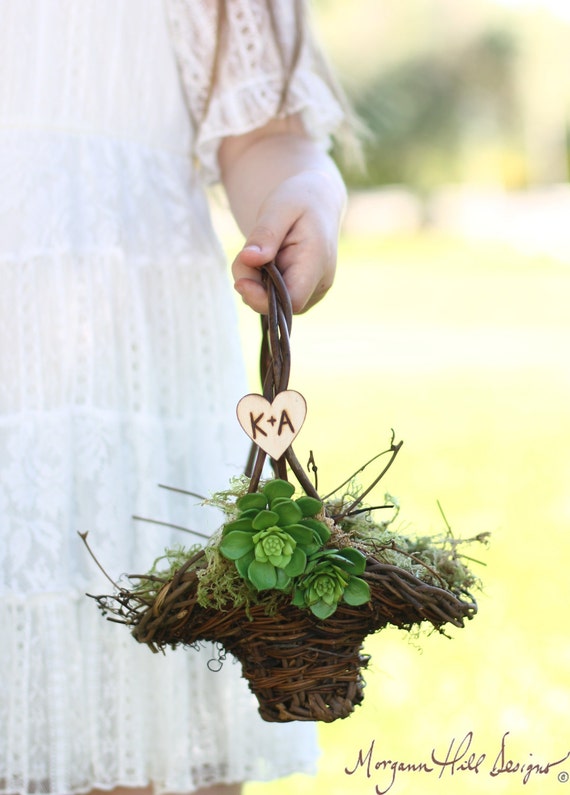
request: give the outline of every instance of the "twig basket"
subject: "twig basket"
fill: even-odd
[[[426,621],[439,631],[447,624],[460,628],[477,613],[477,604],[465,588],[453,589],[434,570],[431,583],[398,565],[388,562],[361,539],[353,538],[349,542],[367,558],[361,577],[369,587],[371,597],[365,604],[353,605],[340,601],[333,615],[323,619],[295,605],[287,593],[273,593],[270,606],[262,597],[236,605],[230,596],[222,605],[206,606],[199,601],[200,578],[210,563],[205,548],[195,553],[167,578],[154,574],[133,576],[140,584],[130,590],[121,588],[112,596],[95,597],[104,611],[115,614],[113,620],[128,624],[136,641],[147,644],[154,651],[169,646],[194,646],[203,641],[214,642],[240,661],[245,678],[259,702],[259,712],[265,721],[282,722],[297,720],[330,722],[348,716],[363,699],[363,673],[369,659],[362,651],[364,638],[390,624],[407,631]],[[270,400],[287,388],[290,366],[289,335],[292,315],[288,295],[276,267],[270,264],[264,271],[270,299],[270,312],[262,321],[261,371],[264,397]],[[307,495],[320,499],[316,489],[289,447],[280,459],[272,462],[276,477],[287,480],[287,463]],[[356,507],[389,467],[401,445],[392,443],[390,462],[367,490],[328,520],[331,525],[343,528],[343,521],[362,511]],[[247,469],[250,494],[258,489],[266,454],[254,444]],[[348,542],[345,529],[330,539],[330,546]],[[149,589],[140,586],[154,584],[149,598]]]
[[[145,605],[136,592],[121,592],[116,598],[121,602],[123,614],[134,625],[133,634],[137,641],[154,647],[193,645],[201,641],[213,641],[240,660],[244,676],[258,700],[260,714],[266,721],[281,722],[297,720],[330,722],[348,716],[363,699],[363,672],[369,659],[362,653],[362,645],[366,636],[390,624],[406,630],[426,620],[438,629],[448,624],[463,628],[465,619],[472,618],[477,609],[474,601],[463,601],[445,589],[425,583],[401,568],[369,558],[364,576],[370,586],[372,597],[369,604],[357,607],[341,604],[331,618],[321,621],[310,613],[294,606],[284,597],[270,616],[262,604],[236,608],[229,604],[225,610],[203,609],[196,599],[200,558],[206,566],[204,553],[198,553],[165,584],[152,605]]]

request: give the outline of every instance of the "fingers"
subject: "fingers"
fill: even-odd
[[[245,242],[244,246],[235,259],[232,265],[232,271],[234,279],[234,286],[236,290],[250,307],[261,314],[266,314],[268,310],[267,295],[262,283],[261,269],[263,265],[275,260],[289,230],[288,226],[283,229],[282,222],[275,225],[275,230],[262,223],[254,228]]]
[[[247,241],[245,245],[234,260],[232,267],[235,288],[245,302],[254,310],[262,314],[266,314],[268,310],[266,291],[262,284],[261,267],[275,258],[274,250],[272,246],[261,245]]]
[[[324,275],[319,279],[317,271],[302,257],[297,246],[292,246],[283,252],[279,252],[275,260],[282,275],[291,300],[293,312],[299,314],[306,311],[320,300],[330,288],[333,279],[332,275]],[[268,310],[267,293],[262,281],[261,267],[271,261],[258,250],[253,250],[245,247],[237,256],[233,266],[234,275],[236,278],[234,286],[246,304],[259,313],[266,314]],[[296,254],[300,257],[296,262],[288,262]]]
[[[306,311],[320,301],[332,284],[334,276],[334,268],[336,261],[336,255],[330,259],[323,253],[323,246],[316,245],[313,241],[304,241],[297,245],[291,245],[278,255],[277,265],[283,276],[284,281],[290,296],[294,314],[299,314]]]
[[[333,282],[336,260],[337,228],[328,218],[326,213],[322,213],[309,202],[304,194],[291,180],[288,185],[282,186],[270,195],[262,207],[255,226],[248,236],[241,251],[237,255],[232,265],[235,288],[246,304],[259,313],[266,314],[268,310],[267,296],[262,281],[261,267],[274,260],[282,275],[291,299],[293,312],[298,314],[307,310],[323,297]]]
[[[274,260],[281,273],[290,296],[293,312],[299,314],[306,311],[322,299],[333,283],[336,263],[336,247],[333,252],[318,242],[306,239],[296,240],[294,234],[289,235],[280,248],[276,243],[276,237],[271,233],[267,234],[263,243],[263,232],[257,235],[254,230],[234,260],[232,270],[235,282],[234,287],[247,305],[260,314],[266,314],[268,310],[267,294],[263,284],[261,270],[262,266]],[[257,239],[260,243],[251,243],[252,239]]]
[[[324,278],[316,284],[314,288],[310,292],[307,292],[298,297],[292,298],[293,310],[295,314],[300,314],[307,311],[320,301],[328,291],[332,285],[333,279],[331,274],[331,278]]]

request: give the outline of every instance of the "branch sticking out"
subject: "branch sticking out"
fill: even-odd
[[[390,457],[387,463],[380,473],[364,491],[346,508],[338,515],[335,518],[336,521],[340,521],[347,516],[352,514],[365,497],[378,483],[383,477],[392,465],[397,455],[403,444],[403,440],[395,444],[395,436],[392,430],[391,447],[374,457],[356,472],[339,487],[340,488],[355,477],[359,472],[364,470],[366,466],[379,457],[389,453]]]
[[[78,534],[84,543],[90,555],[98,567],[107,579],[114,587],[118,591],[120,589],[116,582],[112,579],[103,567],[95,555],[89,544],[87,540],[88,532],[83,532],[85,533],[78,532]]]

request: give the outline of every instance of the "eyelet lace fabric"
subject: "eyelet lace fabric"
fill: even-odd
[[[247,442],[235,420],[235,404],[246,390],[233,303],[223,256],[210,222],[203,184],[217,177],[216,150],[221,138],[260,126],[275,113],[280,73],[261,0],[228,0],[230,35],[219,85],[197,139],[192,121],[204,106],[213,54],[214,0],[1,0],[0,5],[0,691],[0,795],[62,795],[98,787],[154,785],[157,792],[189,792],[208,784],[272,778],[313,769],[317,753],[313,726],[263,724],[237,665],[228,659],[218,673],[207,666],[220,653],[213,647],[154,655],[134,642],[125,628],[104,621],[87,593],[107,593],[110,586],[88,556],[77,533],[84,533],[111,576],[146,571],[169,544],[194,542],[180,532],[132,518],[137,515],[210,533],[221,518],[191,497],[161,489],[159,483],[208,495],[243,469]],[[306,51],[285,112],[303,112],[316,136],[325,141],[341,114]],[[289,38],[287,2],[279,3],[282,35]]]
[[[189,108],[193,117],[201,121],[195,143],[195,150],[206,181],[214,181],[219,177],[216,155],[220,141],[230,130],[234,135],[246,132],[278,115],[301,114],[305,128],[323,147],[328,147],[330,135],[342,122],[342,113],[322,74],[322,62],[308,30],[303,31],[301,51],[284,105],[280,108],[283,80],[283,59],[290,63],[293,58],[296,19],[293,0],[282,0],[273,3],[278,42],[273,37],[266,3],[261,0],[226,0],[226,9],[228,34],[223,47],[216,82],[216,91],[208,103],[208,87],[213,64],[217,23],[217,4],[211,0],[172,0],[168,4],[170,27]],[[190,40],[197,43],[192,49],[186,45]]]

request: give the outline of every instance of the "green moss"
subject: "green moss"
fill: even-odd
[[[237,510],[236,506],[237,500],[248,492],[250,479],[244,475],[241,475],[231,478],[229,488],[212,494],[210,498],[204,500],[204,504],[213,506],[218,508],[227,514],[233,514]]]

